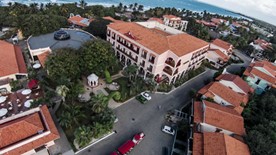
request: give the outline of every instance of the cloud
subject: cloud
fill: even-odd
[[[256,18],[273,24],[276,25],[276,0],[197,0],[199,1],[210,4],[214,5],[233,11],[241,13],[246,15],[251,16]]]

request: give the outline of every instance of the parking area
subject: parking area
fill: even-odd
[[[108,155],[122,145],[126,141],[132,138],[134,134],[143,131],[146,135],[143,141],[132,150],[130,154],[133,155],[162,155],[162,148],[167,147],[170,152],[173,144],[173,136],[162,132],[161,129],[164,124],[170,125],[165,120],[165,116],[167,112],[181,107],[191,99],[189,95],[190,90],[193,89],[197,90],[204,86],[204,80],[212,78],[215,71],[209,69],[208,71],[196,78],[190,81],[173,92],[169,95],[161,94],[153,94],[152,99],[145,104],[141,104],[135,98],[127,103],[119,107],[114,110],[119,120],[115,125],[114,129],[117,133],[106,139],[82,151],[77,155]]]

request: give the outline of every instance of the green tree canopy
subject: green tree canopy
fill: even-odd
[[[80,62],[83,73],[84,73],[87,75],[91,73],[92,72],[98,75],[103,75],[105,69],[113,68],[112,67],[113,65],[117,63],[111,44],[105,41],[100,39],[96,39],[96,40],[89,41],[85,43],[81,49],[81,60]]]
[[[62,48],[64,49],[59,49],[50,54],[46,62],[46,69],[48,70],[49,74],[49,78],[56,83],[62,85],[68,85],[68,82],[72,81],[76,81],[80,76],[79,57],[75,50],[70,48]]]
[[[97,19],[96,19],[91,22],[89,26],[86,30],[95,36],[99,37],[105,40],[106,38],[107,25],[111,23],[111,21],[110,20],[106,20],[101,18]]]

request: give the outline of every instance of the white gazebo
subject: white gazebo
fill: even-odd
[[[88,85],[91,87],[95,87],[98,86],[98,81],[99,77],[93,73],[87,77],[88,81]]]

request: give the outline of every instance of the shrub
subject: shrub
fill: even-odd
[[[108,70],[105,70],[104,74],[105,74],[106,81],[108,84],[112,83],[112,80],[110,74]]]

